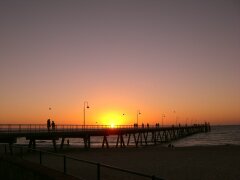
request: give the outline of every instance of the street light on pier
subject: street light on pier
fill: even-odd
[[[140,110],[137,110],[137,126],[138,124],[138,120],[140,114],[141,116],[141,114]]]
[[[123,121],[124,119],[124,115],[125,117],[125,122],[126,120],[126,114],[124,113],[122,115],[123,117]]]
[[[83,122],[84,126],[83,126],[85,130],[85,114],[86,108],[89,108],[88,101],[84,101],[84,110],[83,108],[84,114],[84,118],[83,116],[84,120],[84,124]]]
[[[49,119],[52,119],[50,118],[51,116],[51,111],[52,109],[50,105],[48,109],[49,111]]]

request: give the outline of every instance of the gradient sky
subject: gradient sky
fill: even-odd
[[[46,123],[46,118],[51,117],[56,123],[83,124],[83,102],[88,100],[90,108],[86,110],[86,124],[133,124],[136,120],[137,109],[141,111],[138,122],[151,123],[161,122],[162,114],[165,114],[164,124],[174,124],[176,119],[181,123],[194,123],[209,121],[213,124],[240,124],[240,3],[236,0],[217,0],[159,1],[155,0],[87,1],[78,1],[68,0],[64,1],[0,0],[0,123]]]

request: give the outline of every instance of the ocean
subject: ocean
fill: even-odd
[[[212,128],[210,132],[205,133],[201,133],[186,137],[185,138],[174,141],[171,143],[176,147],[197,146],[225,145],[240,145],[240,126],[238,125],[231,125],[226,126],[212,126]],[[81,148],[84,146],[83,143],[83,139],[79,138],[69,138],[69,145],[71,146],[75,146]],[[93,147],[98,148],[102,146],[102,143],[103,137],[92,137],[91,140],[91,147]],[[36,142],[36,146],[41,148],[42,147],[48,147],[52,146],[52,141],[48,140],[39,140],[37,141]],[[117,136],[109,136],[108,138],[109,146],[111,147],[115,147],[117,139]],[[29,141],[24,138],[18,138],[17,140],[17,144],[22,145],[27,145]],[[130,143],[130,147],[135,145],[133,139],[133,137],[131,137]],[[124,136],[124,140],[126,144],[127,141],[127,136]],[[61,142],[60,138],[57,142],[59,146]],[[163,146],[167,146],[169,144],[160,144]]]
[[[238,125],[229,125],[225,126],[212,126],[211,131],[206,133],[201,133],[190,136],[179,140],[172,143],[177,147],[196,146],[202,146],[221,145],[240,145],[240,126]]]

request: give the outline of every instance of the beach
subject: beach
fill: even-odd
[[[170,148],[158,146],[147,146],[149,147],[131,148],[126,148],[118,149],[114,148],[108,149],[91,149],[87,151],[79,151],[76,149],[67,149],[62,151],[64,154],[86,160],[93,161],[135,171],[158,176],[168,180],[183,179],[229,179],[239,179],[240,175],[240,146],[217,146],[195,147],[178,147]]]
[[[173,180],[178,179],[191,179],[202,180],[209,179],[213,180],[222,179],[230,180],[239,179],[240,175],[240,146],[231,145],[219,146],[203,146],[181,147],[175,147],[171,148],[160,146],[146,146],[142,147],[114,148],[105,149],[97,148],[93,148],[88,150],[70,145],[71,146],[65,146],[63,150],[58,151],[58,156],[54,154],[42,153],[42,164],[47,167],[63,172],[63,159],[61,155],[65,155],[68,157],[104,164],[111,166],[151,175],[165,179]],[[80,177],[84,179],[96,179],[97,173],[96,165],[92,165],[84,162],[80,162],[69,158],[67,158],[66,163],[67,169],[67,173],[76,177]],[[106,168],[101,167],[101,175],[102,179],[110,180],[111,179],[119,180],[128,179],[147,179],[149,178],[144,178]],[[39,153],[29,152],[23,153],[23,164],[25,160],[33,162],[39,163]],[[49,146],[48,151],[54,151]]]

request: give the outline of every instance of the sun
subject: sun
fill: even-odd
[[[105,125],[107,125],[111,127],[111,128],[115,128],[118,124],[119,125],[123,124],[122,118],[122,114],[117,112],[109,112],[104,114],[103,114],[101,118],[102,123]]]

